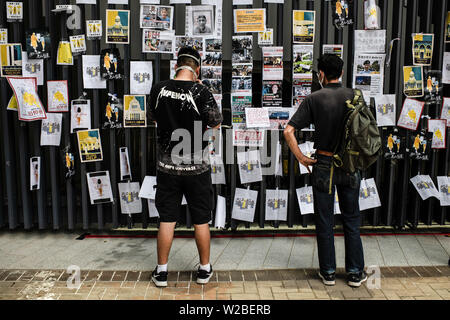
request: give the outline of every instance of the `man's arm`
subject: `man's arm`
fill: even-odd
[[[295,136],[295,130],[296,130],[293,126],[289,125],[288,124],[286,128],[284,131],[284,136],[287,142],[290,149],[295,156],[298,161],[307,168],[308,172],[311,173],[309,167],[317,162],[317,160],[314,160],[304,155],[301,151],[298,145],[298,142]]]

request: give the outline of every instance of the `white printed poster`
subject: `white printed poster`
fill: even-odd
[[[269,46],[273,45],[274,41],[274,32],[273,28],[267,28],[265,32],[259,32],[258,35],[258,45],[261,46]]]
[[[69,103],[68,84],[67,80],[48,80],[47,83],[47,105],[48,109],[47,109],[49,113],[54,112],[69,112]]]
[[[344,59],[343,51],[344,49],[344,45],[338,44],[324,44],[322,53],[325,54],[332,54],[337,56],[342,59]]]
[[[143,181],[142,186],[139,193],[139,197],[142,198],[148,199],[155,200],[156,194],[156,189],[157,181],[156,176],[146,176]]]
[[[155,201],[156,200],[148,199],[147,200],[148,204],[149,216],[151,218],[159,218],[159,214],[156,208]]]
[[[130,94],[144,94],[149,95],[152,87],[153,79],[153,68],[152,61],[130,61]]]
[[[406,98],[398,121],[397,126],[407,129],[416,131],[420,121],[423,109],[425,103],[411,98]]]
[[[450,206],[450,177],[446,176],[438,176],[437,179],[440,196],[440,205],[443,206]]]
[[[245,108],[246,121],[246,125],[248,129],[255,128],[270,128],[271,125],[269,119],[269,114],[267,109],[265,108]]]
[[[126,147],[119,148],[120,165],[120,169],[121,181],[131,181],[132,179],[131,170],[128,152],[128,148]]]
[[[447,120],[447,127],[450,127],[450,98],[446,97],[444,97],[443,100],[443,105],[441,113],[441,119],[443,119]]]
[[[312,214],[314,214],[314,205],[313,190],[312,186],[305,186],[305,187],[297,189],[296,192],[300,210],[301,215]]]
[[[261,166],[259,150],[253,150],[246,152],[237,152],[237,158],[241,183],[244,184],[262,181],[262,170]]]
[[[360,54],[356,53],[355,57],[353,79],[353,87],[362,91],[367,104],[370,104],[370,98],[383,94],[384,80],[384,74],[385,54]]]
[[[381,203],[375,181],[372,177],[371,179],[362,179],[361,182],[360,188],[359,203],[360,211],[381,207]]]
[[[428,175],[418,175],[410,179],[411,182],[423,200],[426,200],[431,197],[435,197],[438,199],[440,199],[439,191],[436,188],[430,176]]]
[[[362,53],[386,53],[386,30],[354,30],[355,44],[355,52]]]
[[[71,48],[72,54],[75,55],[79,55],[86,52],[87,48],[86,47],[86,38],[84,34],[82,35],[71,36],[69,37]]]
[[[0,44],[7,44],[8,42],[8,29],[4,28],[0,28]]]
[[[259,147],[263,146],[264,142],[264,131],[251,129],[252,130],[247,130],[244,128],[239,128],[233,127],[233,146],[254,147]]]
[[[447,121],[442,119],[429,119],[428,122],[428,132],[429,132],[433,133],[432,144],[432,148],[435,149],[445,149],[446,147],[446,129]]]
[[[99,172],[87,173],[87,180],[90,198],[91,203],[92,205],[97,204],[103,203],[114,202],[113,197],[110,178],[109,171],[101,171]]]
[[[288,190],[278,190],[280,189],[271,190],[267,189],[266,192],[266,206],[265,213],[266,211],[265,221],[287,221],[288,196]]]
[[[118,188],[120,200],[121,210],[122,214],[135,214],[142,213],[142,202],[140,197],[139,199],[139,191],[140,189],[139,182],[127,182],[123,183],[118,183]]]
[[[216,204],[215,221],[214,227],[217,228],[221,229],[225,228],[226,220],[226,198],[222,196],[218,195]]]
[[[60,146],[61,139],[62,123],[62,113],[47,113],[47,119],[43,119],[41,123],[41,129],[40,146]]]
[[[232,215],[232,219],[250,222],[250,223],[254,221],[254,218],[258,195],[258,191],[247,189],[236,188],[235,192],[235,196],[233,202]]]
[[[442,79],[442,83],[446,84],[450,84],[450,52],[444,52],[443,64]]]
[[[216,24],[215,23],[215,11],[213,6],[209,5],[202,6],[186,6],[186,34],[189,36],[203,36],[201,37],[210,36],[216,36],[215,31]]]
[[[34,157],[30,158],[30,189],[31,191],[40,189],[40,178],[41,158],[39,157]]]
[[[283,80],[283,47],[262,47],[263,59],[263,80]]]
[[[6,4],[6,12],[7,20],[8,22],[21,21],[23,18],[23,2],[11,2],[7,1]]]
[[[216,185],[221,184],[226,184],[225,171],[225,167],[221,156],[219,155],[211,154],[210,156],[211,174],[212,184]]]
[[[86,36],[87,40],[98,40],[102,38],[102,31],[103,29],[102,24],[102,20],[86,20]]]
[[[299,147],[302,153],[306,156],[310,158],[311,158],[312,154],[315,153],[316,150],[314,148],[314,142],[310,141],[305,141],[305,142],[299,145]],[[307,168],[303,165],[299,163],[300,171],[301,174],[307,174],[309,173]],[[312,166],[309,166],[309,169],[312,173]]]
[[[375,101],[376,117],[378,127],[392,126],[396,126],[396,95],[379,95],[375,97]]]
[[[35,77],[37,80],[37,85],[40,86],[44,84],[44,66],[43,59],[28,59],[28,55],[26,51],[22,53],[22,71],[23,77]]]
[[[38,95],[37,90],[37,81],[35,77],[30,77],[26,78],[22,77],[7,77],[8,82],[13,90],[18,106],[19,120],[24,121],[33,121],[37,120],[46,119],[46,115],[44,107]]]
[[[84,89],[106,89],[107,81],[101,77],[100,68],[100,55],[82,55],[83,75],[83,79]]]
[[[71,101],[71,134],[76,130],[86,130],[91,129],[91,115],[90,100],[79,99]]]

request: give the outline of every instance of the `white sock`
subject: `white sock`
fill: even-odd
[[[157,273],[163,272],[167,272],[167,268],[168,270],[167,265],[169,264],[161,265],[158,264],[157,267]]]
[[[211,269],[211,266],[209,262],[207,265],[201,265],[200,263],[200,269],[203,270],[207,271],[208,273]]]

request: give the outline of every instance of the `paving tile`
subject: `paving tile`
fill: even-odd
[[[139,279],[140,273],[139,271],[128,271],[127,275],[125,280],[128,281],[137,281]]]
[[[254,272],[252,271],[242,271],[243,275],[244,281],[256,281],[256,276]]]
[[[380,249],[383,260],[386,266],[408,266],[408,262],[403,252],[397,237],[393,236],[388,237],[376,237]]]
[[[216,271],[218,281],[221,282],[227,282],[231,281],[231,277],[229,272],[227,271],[218,271],[217,273]]]
[[[111,281],[124,281],[126,277],[127,271],[116,271],[113,276]]]
[[[114,273],[114,271],[103,271],[102,274],[98,280],[101,281],[111,281]]]
[[[242,253],[242,258],[234,269],[245,270],[254,270],[261,269],[263,265],[273,240],[272,238],[260,238],[256,239],[247,239],[249,243],[245,242],[242,244],[246,246],[245,252]],[[231,246],[231,243],[228,245]]]
[[[25,271],[10,271],[9,273],[3,281],[17,281],[22,275]]]
[[[179,281],[191,281],[191,271],[181,271],[183,272],[179,272],[178,282]]]
[[[274,238],[271,244],[271,246],[264,261],[263,268],[271,268],[284,269],[288,267],[289,262],[289,258],[292,253],[292,249],[295,238]]]
[[[231,280],[232,281],[244,281],[243,275],[242,272],[238,271],[232,271],[230,272]]]
[[[424,251],[430,263],[435,266],[440,266],[448,264],[448,259],[449,255],[437,238],[433,235],[434,236],[418,236],[417,239]]]
[[[138,281],[145,282],[147,282],[151,280],[151,277],[152,271],[143,271],[145,272],[140,272],[140,275]],[[168,280],[169,280],[169,276],[174,272],[169,272],[168,276]],[[172,278],[171,279],[172,281]]]
[[[289,257],[288,268],[313,268],[313,262],[314,250],[316,242],[316,239],[312,237],[299,237],[295,239],[292,248],[291,253]]]
[[[252,256],[247,256],[247,250],[252,242],[251,238],[236,238],[231,241],[228,244],[224,249],[222,253],[215,262],[215,270],[224,270],[249,269],[240,264],[242,260],[243,264],[247,261],[252,260]],[[252,269],[258,267],[252,266]]]
[[[423,248],[419,242],[418,237],[414,236],[397,236],[398,241],[405,256],[407,261],[410,266],[417,266],[415,265],[425,266],[432,265]]]

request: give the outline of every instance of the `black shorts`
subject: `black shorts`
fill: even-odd
[[[182,199],[183,195],[185,196],[192,219],[194,225],[208,224],[212,217],[213,191],[210,170],[200,175],[185,176],[173,175],[157,171],[157,187],[155,204],[159,214],[161,222],[177,222],[179,219]]]

